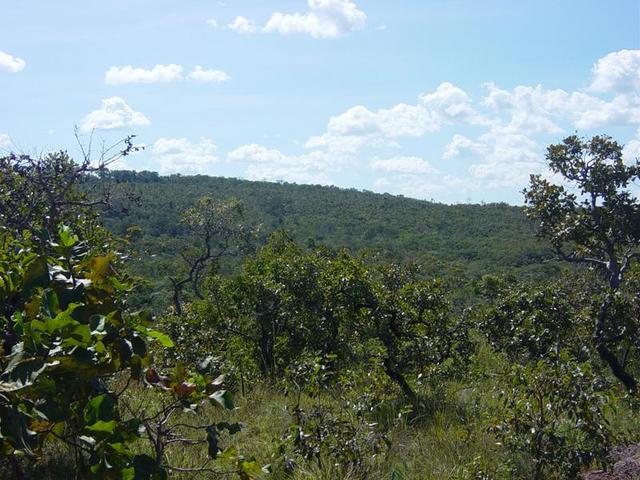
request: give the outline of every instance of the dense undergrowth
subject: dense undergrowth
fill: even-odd
[[[223,439],[224,445],[238,448],[261,464],[271,466],[269,474],[261,474],[265,478],[319,479],[355,479],[392,480],[410,479],[441,480],[526,478],[533,469],[531,457],[510,458],[501,447],[499,437],[491,431],[501,413],[500,390],[506,386],[499,382],[507,363],[485,346],[480,346],[470,368],[481,373],[474,382],[447,382],[435,392],[427,387],[419,391],[424,403],[423,410],[414,412],[401,401],[391,399],[367,414],[366,422],[340,395],[324,392],[316,396],[302,395],[299,406],[307,411],[321,406],[348,423],[354,429],[365,433],[358,448],[370,450],[370,428],[386,432],[384,445],[377,454],[362,455],[361,464],[345,466],[338,463],[331,450],[334,439],[328,439],[323,446],[320,462],[289,451],[283,456],[282,446],[287,444],[284,439],[295,422],[293,410],[298,401],[294,394],[276,386],[263,383],[245,385],[245,395],[238,391],[235,410],[226,412],[209,406],[196,416],[192,413],[178,413],[172,420],[173,424],[209,424],[222,421],[245,423],[245,429],[237,435]],[[74,465],[69,451],[51,450],[34,472],[34,477],[44,480],[73,477]],[[610,411],[613,430],[628,441],[640,441],[640,420],[623,402]],[[171,463],[193,468],[212,464],[200,444],[169,449],[167,456]],[[151,409],[163,402],[162,394],[138,385],[128,392],[129,400],[134,405],[142,404]],[[217,478],[209,473],[175,473],[172,478]],[[287,470],[287,462],[296,462],[294,471]],[[546,478],[566,478],[561,473]]]

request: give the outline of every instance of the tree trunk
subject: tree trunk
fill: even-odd
[[[418,406],[418,397],[404,377],[401,373],[397,371],[392,361],[387,357],[384,362],[385,371],[388,376],[400,387],[404,395],[411,401],[414,406]]]
[[[600,357],[609,367],[614,376],[619,379],[630,393],[637,393],[637,381],[630,373],[626,371],[624,365],[620,362],[615,354],[605,345],[605,328],[608,317],[608,312],[612,301],[611,294],[607,294],[606,298],[601,305],[599,310],[593,335],[593,339],[598,353]]]
[[[177,316],[181,316],[182,314],[181,300],[180,299],[181,285],[174,283],[174,287],[173,300],[174,306],[176,313]]]

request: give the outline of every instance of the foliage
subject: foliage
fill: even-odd
[[[86,152],[83,147],[84,158],[81,163],[77,163],[64,151],[50,153],[42,157],[11,154],[0,158],[0,225],[12,230],[15,235],[20,235],[25,230],[33,231],[43,229],[53,236],[59,224],[74,225],[78,228],[93,225],[89,220],[93,218],[93,207],[112,205],[113,186],[106,176],[107,168],[116,160],[137,151],[141,148],[133,144],[133,137],[129,137],[103,150],[97,159],[92,159],[91,146]],[[93,186],[90,195],[79,187],[86,183],[91,177]],[[125,189],[119,189],[120,203],[131,193]],[[82,218],[84,222],[77,222],[78,218]]]
[[[214,272],[218,261],[224,256],[234,255],[246,248],[253,234],[252,229],[247,228],[240,223],[242,216],[242,204],[237,200],[232,198],[224,201],[215,201],[210,197],[201,197],[195,205],[182,213],[181,222],[186,228],[193,242],[191,246],[179,253],[188,271],[183,278],[170,277],[173,288],[173,303],[177,314],[181,315],[182,311],[181,294],[185,285],[190,284],[196,297],[203,299],[199,288],[208,267]]]
[[[98,225],[92,206],[109,203],[108,196],[95,200],[76,188],[91,176],[103,173],[110,162],[137,149],[127,137],[124,150],[108,157],[105,151],[95,167],[87,154],[82,164],[77,164],[62,152],[39,158],[11,155],[0,160],[0,193],[3,211],[0,233],[0,333],[3,348],[0,357],[0,465],[9,460],[17,478],[22,476],[21,457],[29,468],[33,467],[52,443],[68,446],[74,454],[76,475],[85,478],[166,478],[167,472],[179,468],[166,464],[162,451],[165,445],[192,441],[164,429],[167,419],[178,409],[196,410],[205,400],[225,408],[233,408],[231,393],[223,388],[221,379],[214,380],[205,373],[191,373],[177,365],[166,377],[152,367],[152,350],[161,351],[174,346],[168,335],[154,329],[154,318],[144,311],[132,312],[127,304],[135,286],[125,272],[124,256],[115,250],[116,242]],[[139,411],[135,416],[123,398],[131,382],[142,380],[165,391],[168,400],[159,411]],[[198,429],[207,434],[210,455],[215,458],[219,452],[213,441],[221,428],[236,433],[236,427],[215,423]],[[145,437],[154,445],[155,456],[139,453],[136,448]],[[244,459],[237,472],[241,478],[253,478],[245,469]],[[241,459],[237,453],[226,452],[226,459]]]
[[[145,234],[131,246],[140,253],[132,264],[132,272],[154,281],[154,295],[142,298],[159,311],[171,304],[172,289],[166,278],[166,272],[173,272],[182,268],[180,253],[190,246],[192,238],[185,225],[180,223],[180,214],[205,195],[219,202],[234,196],[242,203],[245,225],[261,225],[257,240],[259,246],[276,230],[286,230],[298,245],[312,248],[323,245],[338,250],[345,248],[353,255],[367,250],[372,262],[387,263],[413,262],[423,266],[420,275],[426,278],[441,277],[451,297],[453,308],[457,310],[474,303],[475,297],[470,282],[486,274],[503,274],[512,273],[522,280],[548,278],[559,270],[548,244],[535,238],[533,225],[524,215],[522,208],[503,204],[447,205],[384,194],[322,186],[261,182],[206,176],[159,176],[151,172],[112,171],[109,175],[118,188],[134,191],[141,201],[132,205],[114,202],[114,207],[103,213],[104,225],[116,235],[125,235],[128,228],[137,224]],[[227,257],[220,261],[220,273],[234,273],[241,263],[241,257]]]
[[[613,390],[594,361],[597,357],[589,345],[591,318],[590,292],[574,279],[569,278],[535,288],[508,288],[486,309],[482,327],[492,345],[507,356],[512,365],[505,373],[507,385],[501,392],[503,403],[496,421],[495,431],[510,450],[530,455],[533,462],[532,472],[519,474],[539,479],[562,473],[567,478],[576,478],[581,469],[595,462],[606,463],[608,452],[613,440],[612,430],[605,416]]]
[[[387,451],[390,445],[389,440],[376,422],[372,422],[365,416],[364,412],[345,400],[345,396],[337,383],[330,364],[336,359],[334,353],[323,357],[318,356],[303,358],[288,374],[291,385],[288,395],[295,398],[295,404],[287,407],[292,416],[292,421],[278,448],[278,454],[284,461],[284,471],[294,472],[296,465],[296,456],[307,462],[314,462],[322,470],[325,462],[331,462],[344,474],[348,472],[361,478],[368,478],[368,460]],[[308,408],[302,406],[301,399],[303,392],[316,402]]]
[[[189,328],[194,336],[188,342],[189,346],[200,345],[197,335],[218,332],[217,348],[201,354],[225,356],[231,364],[247,365],[247,359],[252,359],[253,369],[274,380],[307,356],[332,356],[334,372],[369,359],[374,352],[382,369],[414,404],[418,405],[418,398],[405,375],[433,375],[440,369],[451,367],[460,359],[467,342],[465,325],[448,312],[448,306],[440,282],[417,279],[416,269],[410,267],[370,265],[344,251],[336,252],[323,248],[306,251],[284,235],[276,235],[255,257],[247,261],[240,275],[234,278],[212,282],[210,297],[193,311],[186,323],[177,318],[168,327],[174,331]]]
[[[122,421],[117,409],[117,396],[107,386],[108,379],[119,371],[130,370],[133,377],[149,364],[147,341],[156,337],[166,343],[171,342],[150,328],[150,318],[142,313],[128,315],[122,307],[129,286],[115,272],[116,256],[92,256],[85,245],[69,228],[61,227],[55,243],[51,242],[51,256],[38,255],[29,237],[20,242],[4,231],[2,236],[3,256],[0,266],[3,346],[1,384],[2,416],[0,420],[4,455],[36,455],[45,440],[58,440],[71,444],[87,455],[78,457],[80,471],[106,475],[108,470],[134,473],[139,460],[125,446],[138,435],[138,423]],[[88,466],[83,465],[86,456]]]
[[[627,189],[640,173],[640,167],[622,164],[619,146],[606,136],[588,142],[572,137],[549,149],[550,169],[575,185],[567,188],[535,176],[526,194],[527,211],[562,259],[584,266],[542,284],[539,280],[559,271],[543,243],[536,243],[521,209],[503,205],[449,206],[341,189],[178,176],[163,178],[149,172],[109,172],[84,164],[76,165],[63,153],[36,159],[12,156],[0,161],[0,204],[17,210],[2,214],[0,265],[0,472],[34,471],[66,445],[77,477],[149,479],[235,476],[247,480],[272,474],[276,478],[575,478],[587,468],[606,465],[612,444],[637,440],[638,411],[618,389],[612,372],[631,393],[640,368],[638,236],[638,205]],[[159,320],[130,306],[150,303],[149,295],[169,297],[167,278],[173,283],[173,304]],[[124,204],[97,214],[92,207],[110,203],[129,188],[147,203],[133,204],[130,217],[123,216]],[[20,194],[29,200],[45,182],[51,182],[53,195],[22,206]],[[155,292],[137,290],[127,271],[142,272]],[[114,240],[100,225],[101,221],[126,238]],[[99,191],[103,182],[115,184],[115,196]],[[261,247],[254,253],[247,245],[254,235]],[[264,223],[261,233],[244,226]]]
[[[494,428],[504,445],[514,452],[526,453],[531,456],[533,464],[531,471],[518,474],[537,480],[545,479],[555,475],[564,478],[578,478],[582,469],[593,465],[595,461],[606,463],[613,439],[612,433],[605,414],[609,403],[608,393],[588,362],[578,362],[566,351],[562,350],[555,355],[521,365],[515,364],[509,372],[510,385],[501,394],[504,407]]]
[[[585,264],[595,269],[605,281],[599,311],[594,316],[592,341],[602,361],[608,365],[615,376],[632,392],[637,391],[637,380],[623,360],[629,353],[627,347],[636,343],[624,341],[629,329],[634,337],[638,329],[637,319],[628,318],[621,323],[618,315],[622,286],[633,261],[640,256],[640,202],[629,190],[629,186],[640,178],[640,160],[628,166],[623,162],[621,146],[609,137],[596,135],[589,142],[572,135],[559,144],[548,146],[547,159],[551,170],[562,177],[570,186],[555,185],[540,176],[531,176],[531,187],[524,192],[528,207],[528,215],[537,221],[541,235],[549,238],[561,258],[569,262]],[[638,351],[633,349],[631,356],[638,356]]]

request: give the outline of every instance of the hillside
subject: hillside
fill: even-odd
[[[463,296],[468,293],[472,282],[487,273],[514,274],[521,278],[542,278],[557,270],[548,247],[536,238],[533,226],[526,218],[521,208],[505,204],[467,205],[446,205],[385,194],[323,186],[260,182],[205,176],[175,176],[161,177],[154,173],[118,171],[111,174],[118,183],[118,190],[136,193],[140,201],[133,204],[119,205],[104,214],[105,225],[115,233],[123,236],[132,225],[140,226],[144,235],[135,245],[143,252],[154,251],[154,256],[142,256],[135,273],[151,278],[157,290],[166,285],[166,273],[175,268],[176,255],[187,241],[179,224],[179,213],[204,194],[216,198],[238,197],[245,206],[245,222],[261,226],[259,243],[275,230],[284,229],[297,241],[304,245],[324,245],[335,248],[347,248],[353,252],[367,251],[382,260],[419,263],[425,275],[436,275],[444,277],[450,289]]]

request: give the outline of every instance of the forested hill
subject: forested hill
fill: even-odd
[[[203,176],[159,176],[155,173],[119,171],[111,173],[120,189],[129,190],[139,195],[139,202],[124,209],[117,208],[105,213],[105,224],[115,233],[124,235],[128,227],[136,225],[142,228],[143,238],[138,243],[156,254],[147,260],[145,270],[152,269],[154,278],[162,277],[162,264],[166,268],[185,243],[179,222],[180,212],[205,195],[217,198],[237,197],[244,203],[246,223],[261,224],[261,240],[274,230],[283,229],[303,245],[324,245],[332,247],[346,247],[353,251],[368,250],[387,260],[418,262],[426,274],[438,274],[457,284],[457,288],[487,273],[513,273],[521,277],[535,277],[546,276],[557,268],[554,262],[546,261],[552,257],[549,248],[535,237],[534,227],[526,218],[522,209],[504,204],[469,205],[446,205],[385,194],[323,186],[262,182]]]

